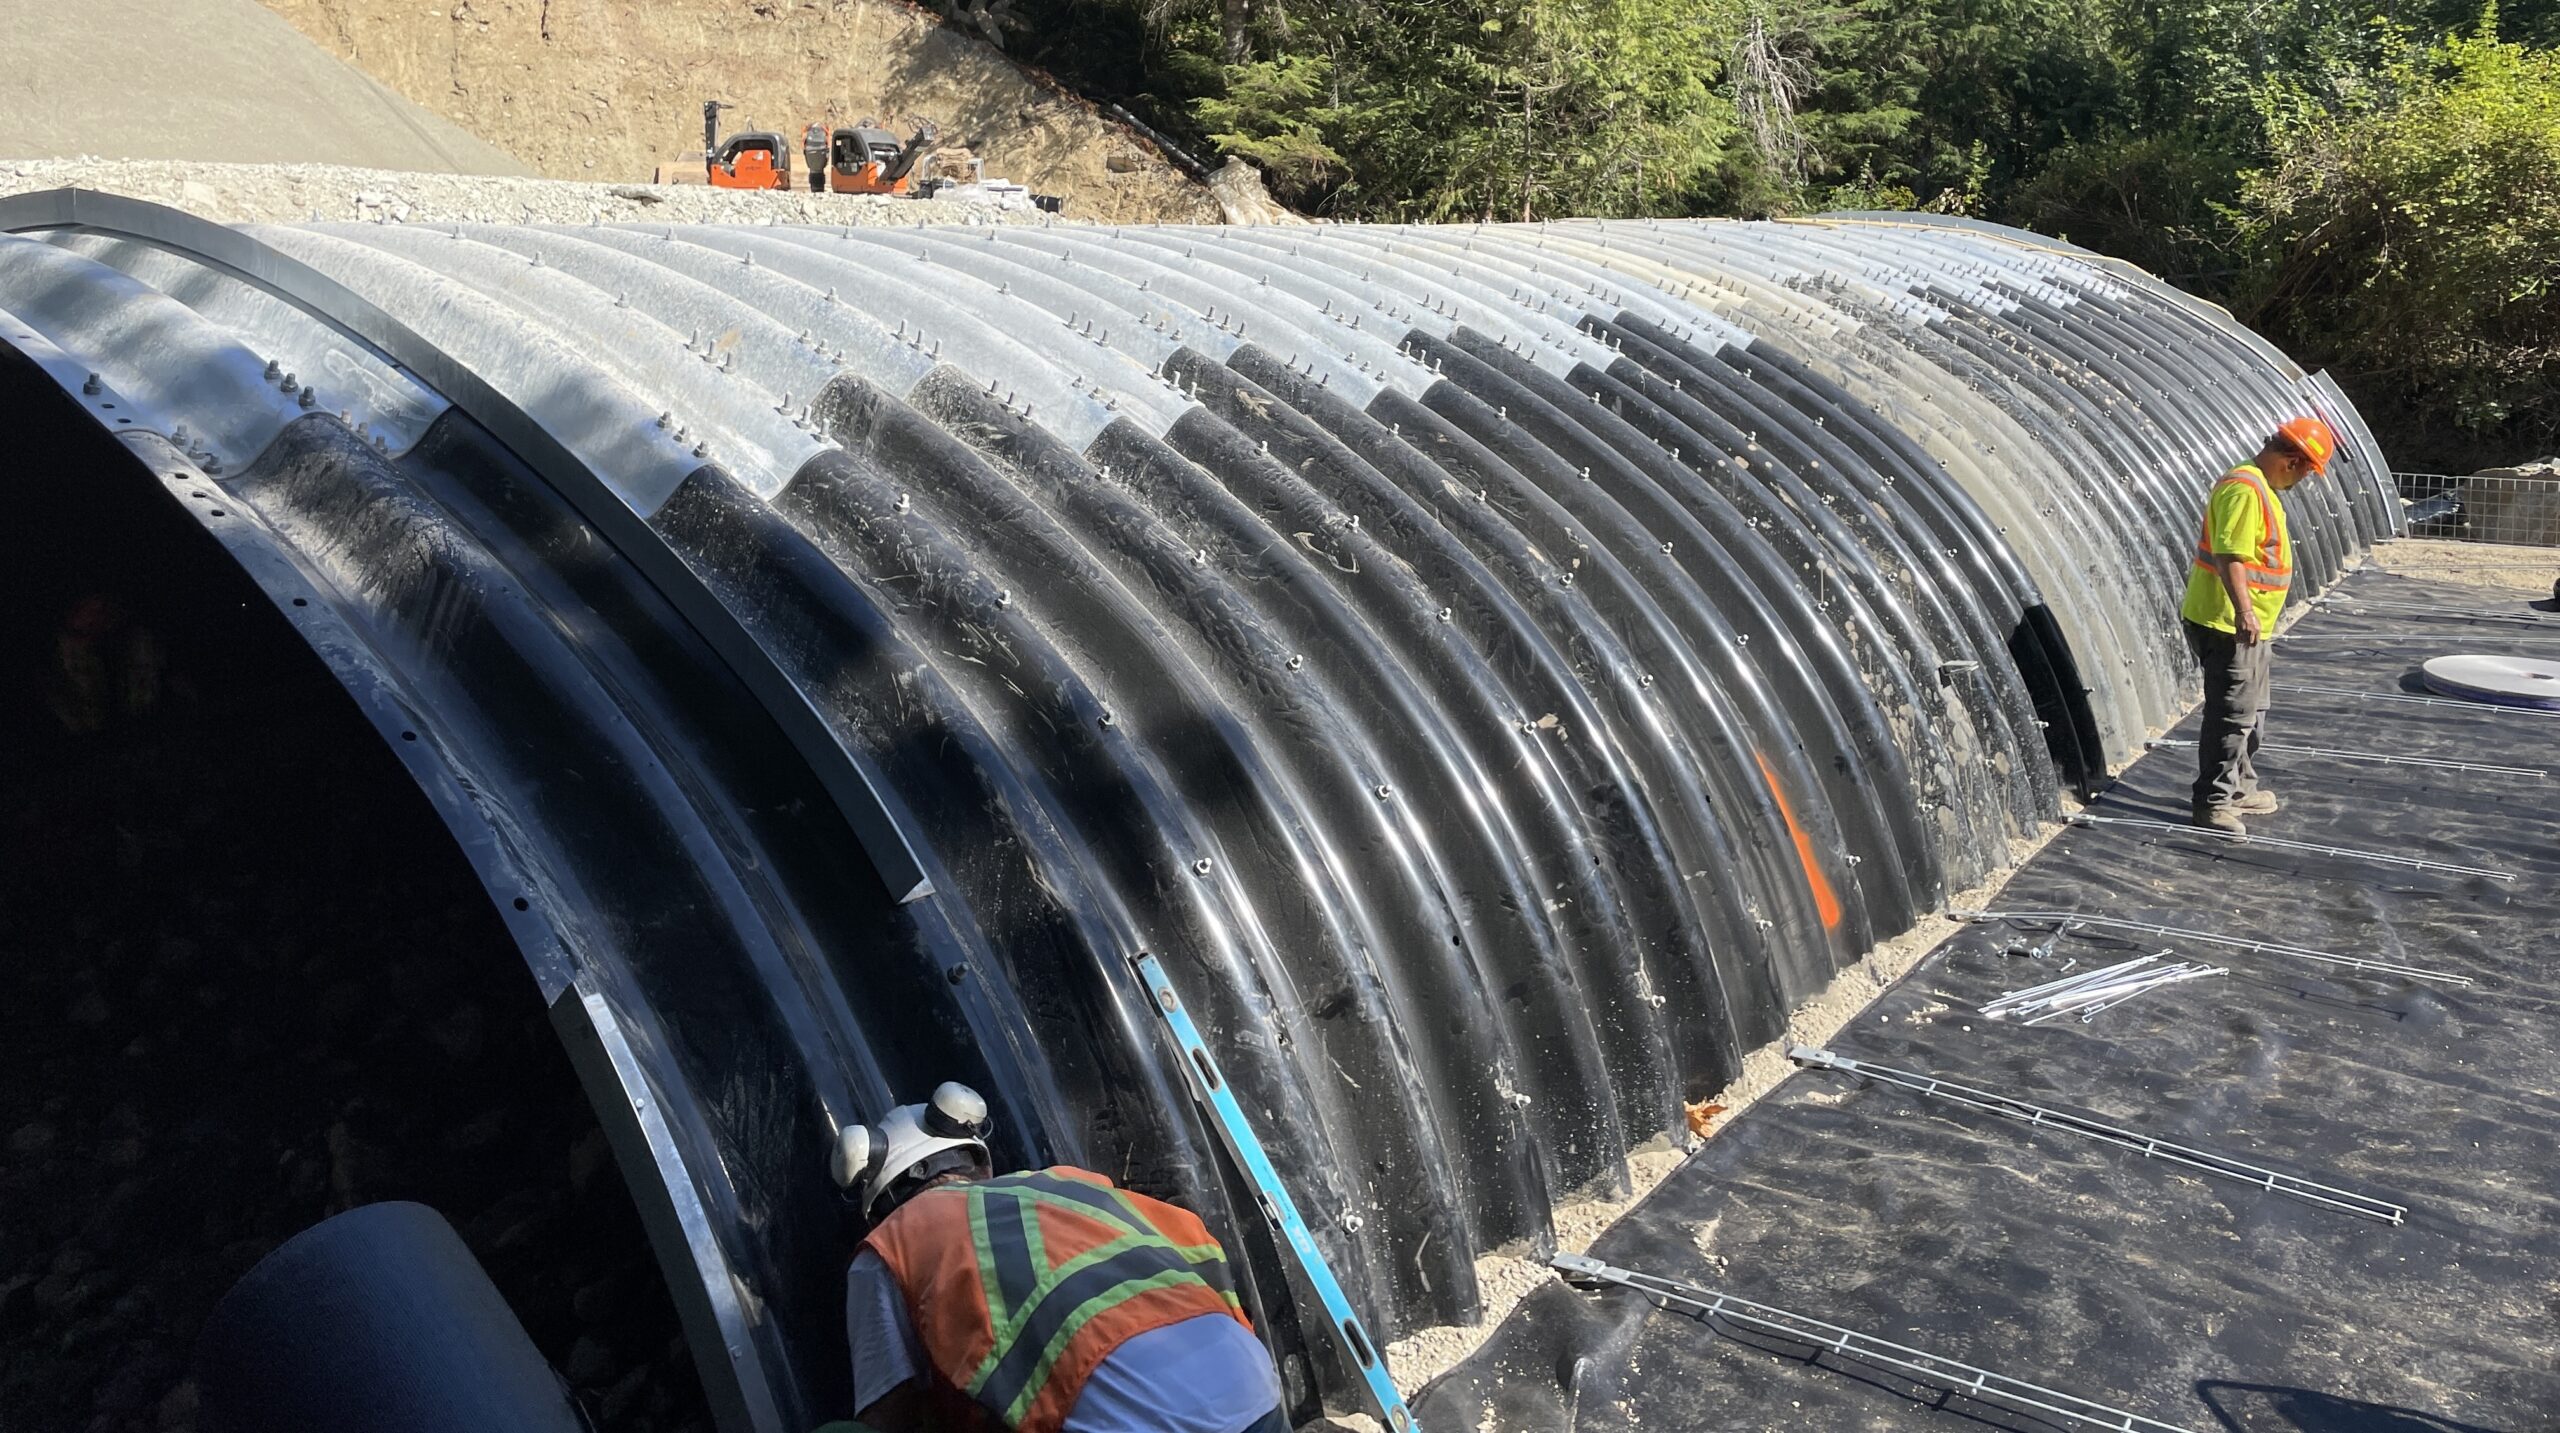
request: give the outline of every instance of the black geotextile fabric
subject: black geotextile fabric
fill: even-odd
[[[1589,1251],[1597,1259],[1774,1305],[2206,1433],[2516,1433],[2560,1428],[2560,1007],[2548,991],[2560,866],[2560,779],[2359,765],[2275,752],[2260,767],[2286,809],[2250,822],[2257,835],[2374,849],[2516,873],[2508,883],[2121,827],[2067,830],[2012,880],[1997,908],[2068,910],[2357,954],[2476,977],[2472,988],[2343,975],[2298,959],[2091,931],[2069,936],[2048,966],[2000,952],[2016,932],[1990,924],[1965,927],[1828,1044],[1841,1055],[1948,1077],[2408,1205],[2399,1228],[1836,1073],[1800,1070],[1709,1142]],[[2097,1426],[2003,1411],[1796,1343],[1732,1337],[1622,1290],[1585,1293],[1555,1282],[1530,1295],[1487,1344],[1418,1400],[1425,1427],[1452,1429],[1902,1430]],[[2418,662],[2453,651],[2560,657],[2560,621],[2541,628],[2380,609],[2375,602],[2532,616],[2518,596],[2362,573],[2278,646],[2271,741],[2507,766],[2560,767],[2560,720],[2302,693],[2288,683],[2413,692]],[[1998,992],[2166,948],[2232,973],[2147,994],[2096,1017],[2024,1028],[1974,1011]],[[2155,750],[2092,808],[2097,815],[2182,816],[2194,752]]]

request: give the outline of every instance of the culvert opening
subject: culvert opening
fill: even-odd
[[[282,1241],[337,1211],[380,1200],[417,1200],[448,1218],[601,1427],[706,1430],[710,1422],[675,1314],[607,1145],[492,902],[385,743],[276,610],[123,449],[0,360],[0,424],[16,448],[0,472],[10,517],[0,530],[0,1008],[0,1346],[0,1426],[113,1432],[194,1428],[197,1410],[188,1366],[202,1322],[231,1284]]]

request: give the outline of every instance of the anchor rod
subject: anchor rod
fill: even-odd
[[[2414,869],[2475,876],[2500,881],[2514,881],[2514,873],[2495,869],[2403,856],[2348,847],[2294,841],[2281,838],[2245,835],[2235,836],[2210,828],[2139,818],[2098,816],[2083,812],[2067,816],[2066,824],[2089,826],[2115,826],[2208,836],[2235,845],[2256,845],[2354,859]]]
[[[1950,909],[1948,918],[1962,922],[2001,922],[2017,924],[2062,923],[2088,925],[2220,946],[2254,953],[2276,955],[2341,966],[2370,973],[2467,986],[2476,983],[2470,976],[2313,948],[2220,935],[2155,923],[2063,912]]]

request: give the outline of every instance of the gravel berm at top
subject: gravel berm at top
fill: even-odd
[[[142,159],[251,163],[313,163],[480,175],[531,175],[531,167],[327,55],[284,21],[251,0],[0,0],[0,155],[55,159],[103,154]]]
[[[169,205],[200,218],[232,224],[316,222],[574,224],[778,224],[853,227],[1079,222],[1074,215],[1047,215],[1025,199],[914,198],[717,189],[693,186],[585,182],[522,177],[400,172],[329,165],[198,164],[160,160],[0,160],[0,196],[75,187]]]
[[[2002,951],[2051,927],[1968,926],[1828,1044],[1840,1057],[1949,1080],[2406,1206],[2397,1226],[1894,1085],[1807,1068],[1730,1124],[1588,1251],[1596,1260],[1763,1303],[2110,1405],[2192,1433],[2535,1433],[2560,1427],[2560,1199],[2553,1194],[2560,1074],[2548,982],[2560,832],[2551,779],[2475,768],[2552,766],[2560,718],[2405,701],[2418,662],[2448,651],[2549,655],[2560,629],[2461,618],[2473,610],[2530,615],[2513,595],[2363,571],[2279,643],[2271,742],[2468,764],[2475,770],[2354,763],[2272,748],[2259,761],[2286,806],[2235,846],[2195,832],[2106,825],[2068,831],[2012,880],[1999,904],[2291,944],[2470,978],[2462,985],[2088,925],[2039,960]],[[1425,1427],[1820,1433],[2129,1426],[2026,1415],[1815,1346],[1655,1308],[1630,1290],[1584,1293],[1557,1281],[1531,1295],[1487,1345],[1421,1395]],[[2071,1015],[2030,1027],[1978,1013],[1996,994],[2164,950],[2230,973],[2149,993],[2082,1023]],[[2169,821],[2183,816],[2193,748],[2155,750],[2089,810],[2096,815]],[[2402,867],[2278,847],[2268,837],[2508,872],[2510,879]]]

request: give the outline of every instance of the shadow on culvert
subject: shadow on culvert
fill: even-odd
[[[417,1200],[445,1214],[602,1428],[671,1431],[709,1427],[702,1394],[636,1212],[519,955],[462,856],[379,736],[260,594],[159,492],[135,486],[65,425],[37,426],[0,479],[10,516],[0,540],[0,1428],[176,1433],[197,1423],[189,1365],[201,1323],[232,1282],[288,1237],[335,1212],[384,1200]]]
[[[2518,1433],[2447,1419],[2409,1409],[2343,1398],[2296,1387],[2205,1380],[2197,1383],[2198,1394],[2215,1415],[2218,1427],[2230,1433]]]

